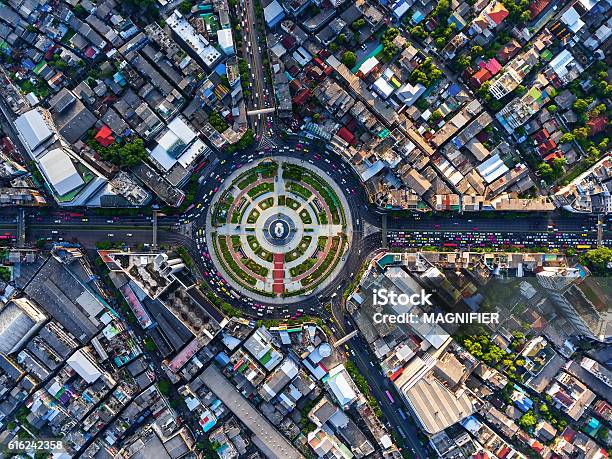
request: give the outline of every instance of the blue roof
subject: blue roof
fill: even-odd
[[[415,11],[412,17],[412,22],[416,24],[420,23],[425,17],[423,13],[422,12],[417,10],[418,11]]]
[[[224,366],[228,364],[230,360],[230,359],[224,352],[220,352],[215,356],[215,360],[220,364]]]
[[[454,96],[458,94],[461,90],[461,87],[455,83],[454,83],[449,87],[448,92],[450,96]]]
[[[449,24],[453,23],[456,25],[456,29],[457,31],[461,31],[465,26],[465,21],[455,13],[454,13],[449,17],[448,22]]]
[[[218,75],[223,76],[227,75],[226,74],[226,66],[224,63],[220,63],[215,69],[215,71]]]
[[[28,70],[33,70],[36,65],[30,58],[29,58],[22,60],[22,66]]]

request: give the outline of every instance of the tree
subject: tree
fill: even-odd
[[[556,158],[552,160],[552,168],[555,174],[555,177],[558,177],[563,174],[564,168],[566,162],[565,158]]]
[[[582,255],[580,259],[594,274],[605,276],[610,276],[612,273],[612,248],[606,247],[601,247],[589,251]]]
[[[482,46],[477,45],[473,45],[475,46],[472,46],[470,53],[472,57],[476,56],[480,56],[483,54],[483,50]]]
[[[559,110],[558,109],[557,105],[553,104],[551,104],[546,107],[549,112],[551,113],[555,113]]]
[[[523,11],[520,16],[520,22],[527,22],[531,19],[531,15],[530,11]]]
[[[592,118],[594,118],[598,116],[602,113],[605,113],[606,109],[606,105],[602,103],[595,107],[590,111],[589,116]]]
[[[410,34],[414,37],[422,40],[424,39],[429,35],[421,25],[416,25],[410,29]]]
[[[103,160],[107,161],[119,166],[125,166],[130,167],[137,164],[148,156],[145,149],[143,139],[134,139],[136,140],[124,144],[114,143],[107,147],[100,146],[94,139],[87,142],[89,146],[98,152]]]
[[[519,419],[519,425],[525,429],[528,430],[532,429],[537,423],[537,418],[533,411],[531,410],[527,412]]]
[[[573,129],[572,133],[576,139],[580,140],[584,140],[589,136],[590,132],[590,128],[587,126],[582,126]]]
[[[538,165],[536,170],[544,180],[548,182],[552,181],[552,178],[554,174],[554,172],[552,168],[549,163],[543,162]]]
[[[466,54],[461,54],[457,60],[457,65],[462,69],[464,69],[471,65],[472,60],[471,56],[470,56]]]
[[[171,389],[172,386],[170,381],[164,379],[159,381],[158,386],[159,390],[163,395],[167,395],[170,393]]]
[[[364,19],[362,18],[360,18],[356,20],[351,24],[351,28],[353,31],[357,31],[360,29],[365,26],[366,23]]]
[[[594,100],[591,98],[586,99],[580,98],[578,98],[574,103],[572,107],[577,113],[584,113],[590,104]]]
[[[560,143],[569,143],[575,140],[575,136],[571,133],[567,132],[562,135],[559,140]]]
[[[440,109],[436,109],[431,115],[430,119],[432,122],[436,122],[437,121],[443,117],[443,115]]]
[[[523,85],[519,84],[514,90],[513,92],[514,94],[519,96],[524,94],[526,91],[526,87]]]
[[[183,0],[179,5],[179,11],[183,14],[187,14],[191,11],[192,7],[192,3],[188,0]]]
[[[342,61],[347,67],[351,68],[355,66],[357,58],[355,54],[356,53],[354,53],[350,51],[347,51],[343,53],[342,57]]]
[[[335,53],[338,49],[338,45],[334,42],[333,42],[329,44],[329,48],[332,53]]]
[[[222,133],[226,130],[227,130],[229,126],[228,125],[218,112],[214,112],[209,116],[209,120],[210,124],[219,132]]]

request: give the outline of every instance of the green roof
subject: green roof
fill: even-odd
[[[46,67],[46,63],[44,60],[42,61],[34,67],[33,72],[34,73],[37,75]]]
[[[551,51],[547,49],[540,54],[541,59],[546,60],[544,61],[549,61],[552,59],[553,55]]]

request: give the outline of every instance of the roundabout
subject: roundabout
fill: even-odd
[[[329,285],[339,274],[345,262],[345,256],[352,242],[352,219],[346,198],[332,178],[316,166],[291,157],[274,157],[243,166],[231,174],[213,196],[204,227],[211,261],[236,293],[262,302],[284,304],[302,301]]]

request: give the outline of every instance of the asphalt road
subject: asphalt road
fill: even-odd
[[[254,105],[248,109],[254,110],[273,107],[272,92],[266,87],[262,53],[265,47],[262,47],[262,42],[265,43],[260,37],[256,25],[256,17],[254,4],[254,0],[242,0],[239,4],[239,17],[243,42],[243,57],[247,60],[251,75],[251,100]],[[262,114],[254,116],[249,116],[251,124],[258,139],[265,135],[268,129],[269,118],[267,114]]]

